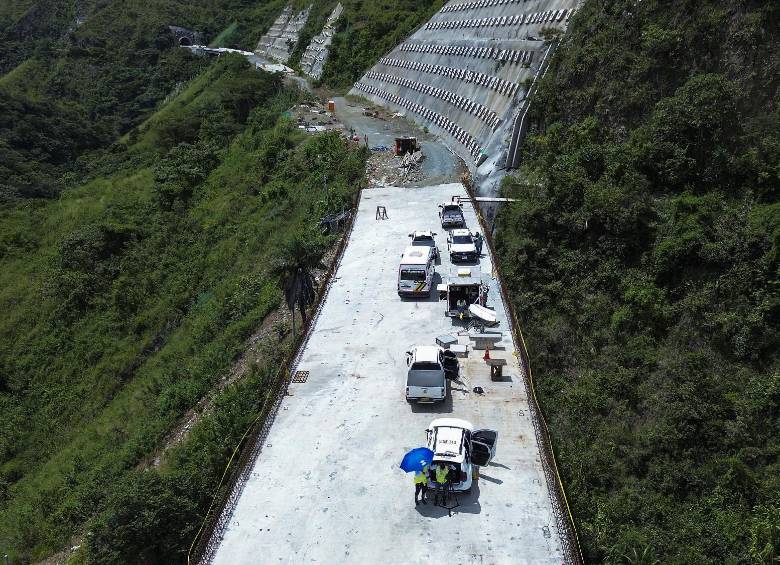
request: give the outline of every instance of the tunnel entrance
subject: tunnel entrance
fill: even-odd
[[[182,46],[191,46],[192,42],[190,38],[186,36],[182,36],[184,37],[179,38],[179,45]]]

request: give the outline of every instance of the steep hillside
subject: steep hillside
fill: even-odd
[[[344,13],[337,25],[338,31],[334,37],[331,49],[331,55],[325,66],[321,82],[333,88],[348,89],[369,68],[382,56],[406,38],[444,5],[445,0],[379,0],[371,2],[363,2],[359,0],[348,0],[343,3],[345,8]]]
[[[207,62],[174,47],[174,38],[167,26],[178,25],[197,30],[210,38],[238,20],[236,40],[267,24],[280,2],[263,3],[248,9],[235,2],[108,1],[95,6],[89,2],[37,2],[0,31],[0,59],[7,74],[0,77],[0,184],[0,202],[29,197],[54,197],[70,180],[62,175],[79,169],[78,158],[86,152],[109,146],[115,139],[140,123],[174,90],[199,73]]]
[[[231,450],[262,404],[266,386],[287,346],[288,325],[280,324],[260,340],[263,362],[216,400],[211,415],[189,434],[189,440],[167,455],[158,471],[141,472],[179,418],[225,377],[247,338],[281,302],[273,265],[286,257],[289,241],[305,240],[319,255],[332,240],[319,235],[315,225],[323,215],[349,204],[363,172],[365,156],[331,135],[305,139],[291,123],[277,118],[302,95],[281,87],[280,79],[252,70],[242,57],[216,61],[125,141],[85,162],[84,180],[65,190],[57,201],[3,208],[0,215],[0,402],[0,547],[16,557],[41,557],[65,545],[71,536],[90,531],[83,544],[91,562],[181,561]],[[325,202],[319,189],[326,173],[330,195]]]
[[[780,5],[770,1],[724,1],[589,0],[576,17],[535,97],[533,128],[525,150],[523,171],[504,187],[505,194],[519,199],[500,214],[497,244],[514,300],[524,322],[537,381],[588,562],[737,563],[777,561],[780,550],[780,310],[778,270],[780,255]]]

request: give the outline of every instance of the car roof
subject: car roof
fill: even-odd
[[[437,426],[435,437],[435,444],[429,446],[434,452],[434,459],[455,462],[462,462],[465,458],[465,449],[463,449],[463,428],[459,427],[441,426]]]
[[[448,427],[457,427],[473,431],[473,425],[469,422],[465,420],[456,418],[439,418],[434,420],[433,420],[429,426],[430,429],[437,427],[447,426]]]
[[[437,346],[417,346],[414,350],[414,361],[429,362],[438,362],[438,356],[440,348]]]
[[[428,263],[432,248],[423,246],[409,246],[405,248],[401,261],[401,264],[406,265],[424,265]]]
[[[453,229],[451,232],[451,235],[456,236],[462,236],[471,235],[471,233],[469,229],[461,228],[457,229]]]
[[[430,230],[417,230],[412,232],[412,236],[413,238],[423,236],[433,237],[433,232]]]

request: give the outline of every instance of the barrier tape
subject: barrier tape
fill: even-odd
[[[475,200],[475,195],[470,181],[463,183],[474,205],[476,214],[493,258],[494,276],[498,284],[499,290],[512,323],[512,335],[515,345],[521,344],[518,359],[524,367],[525,385],[530,394],[529,403],[531,418],[540,452],[543,469],[551,497],[552,504],[567,562],[576,565],[584,564],[584,560],[574,519],[559,472],[549,430],[536,394],[528,351],[515,309],[503,283],[503,274],[498,262],[492,235]]]

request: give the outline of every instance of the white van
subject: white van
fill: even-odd
[[[435,274],[435,261],[434,248],[425,246],[410,246],[405,249],[399,266],[397,287],[399,296],[404,297],[429,297],[432,290],[433,279]]]
[[[498,431],[488,429],[475,429],[469,421],[453,418],[438,418],[431,422],[427,431],[427,447],[434,452],[431,470],[433,465],[442,464],[450,468],[449,479],[454,491],[467,492],[472,488],[473,474],[473,467],[483,467],[488,465],[495,455],[496,451]],[[429,487],[435,488],[432,476]]]

